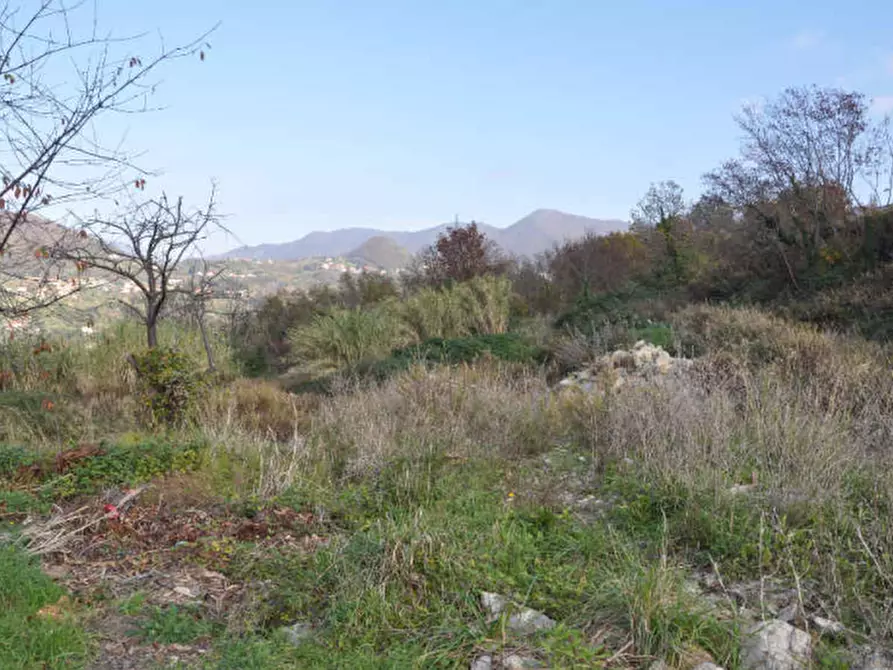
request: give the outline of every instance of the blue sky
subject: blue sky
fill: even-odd
[[[97,0],[101,24],[119,33],[159,29],[169,43],[188,39],[221,20],[205,62],[179,62],[166,70],[156,101],[168,107],[162,113],[126,118],[130,147],[147,150],[143,162],[166,172],[153,186],[200,203],[212,177],[219,182],[221,208],[238,240],[248,244],[293,240],[311,231],[350,226],[415,229],[460,217],[505,226],[539,206],[596,217],[623,218],[652,181],[673,178],[695,197],[702,173],[736,152],[738,137],[732,116],[744,102],[774,95],[790,84],[842,85],[878,97],[878,108],[893,109],[893,5],[887,0],[855,2],[760,0],[747,2],[544,0],[287,1],[261,0],[245,3],[196,0],[137,2]],[[212,251],[237,245],[235,240],[215,239]]]

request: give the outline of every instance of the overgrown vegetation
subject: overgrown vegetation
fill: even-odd
[[[552,667],[647,667],[657,659],[685,669],[709,659],[727,668],[741,667],[742,628],[750,616],[773,618],[790,606],[841,624],[833,633],[813,630],[817,663],[837,668],[857,646],[893,648],[891,597],[893,386],[889,337],[889,209],[861,204],[851,186],[813,166],[789,175],[784,189],[770,179],[750,142],[757,130],[776,140],[785,108],[855,123],[864,111],[858,96],[828,91],[787,94],[762,117],[747,114],[744,157],[710,178],[716,189],[692,206],[672,182],[653,186],[636,209],[631,231],[569,242],[536,262],[512,264],[499,257],[476,228],[448,230],[406,283],[367,274],[305,293],[276,295],[242,318],[201,331],[161,319],[157,345],[145,351],[138,327],[124,324],[81,342],[19,337],[0,346],[0,665],[8,667],[91,667],[120,660],[123,638],[138,668],[173,661],[196,668],[462,668],[481,655],[519,654]],[[605,356],[645,339],[692,361],[679,370],[619,386],[600,376]],[[496,593],[552,617],[556,626],[530,634],[513,630],[507,617],[489,617],[480,593]],[[589,386],[556,386],[563,374],[590,367]],[[629,366],[635,355],[621,352],[616,362]],[[209,342],[216,370],[208,371]]]

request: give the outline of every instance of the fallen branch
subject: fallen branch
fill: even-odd
[[[119,518],[122,510],[146,489],[149,485],[144,485],[129,491],[115,504],[106,506],[106,510],[101,515],[94,517],[84,524],[84,519],[88,518],[89,506],[84,506],[70,513],[56,515],[41,523],[37,523],[26,528],[18,539],[27,553],[38,556],[54,553],[65,553],[65,547],[75,538],[81,535],[85,531],[100,524],[103,520]],[[76,525],[75,529],[70,529],[72,525]]]

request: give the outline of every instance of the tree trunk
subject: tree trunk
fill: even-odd
[[[206,353],[208,364],[208,368],[212,373],[216,370],[211,346],[206,327],[204,317],[198,317],[198,323],[203,344]]]
[[[147,342],[149,350],[157,347],[157,319],[154,315],[149,315],[146,322],[147,332]]]

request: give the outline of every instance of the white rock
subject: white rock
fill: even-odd
[[[509,604],[509,600],[499,594],[488,592],[481,592],[481,603],[483,608],[494,618],[499,616]]]
[[[298,646],[305,642],[313,636],[313,628],[308,624],[299,622],[289,626],[284,627],[282,629],[290,643],[295,646]]]
[[[725,670],[721,667],[711,662],[702,662],[693,668],[692,670]]]
[[[889,657],[879,650],[868,650],[861,655],[861,659],[849,666],[855,670],[893,670],[893,661]]]
[[[819,632],[825,635],[838,635],[844,632],[844,626],[840,623],[836,621],[815,615],[810,618],[813,624]]]
[[[746,631],[742,651],[741,667],[745,670],[798,670],[807,668],[810,660],[812,648],[811,638],[807,633],[779,620],[773,620],[768,622],[759,622]]]
[[[511,654],[502,658],[501,667],[507,670],[530,670],[539,668],[543,668],[542,664],[534,659],[516,654]]]
[[[470,667],[470,670],[491,670],[493,665],[493,661],[492,656],[488,655],[482,655],[473,660]]]
[[[508,630],[520,634],[528,634],[543,630],[549,630],[555,626],[556,622],[541,612],[529,608],[513,606],[507,624]],[[498,594],[482,591],[481,600],[483,608],[489,612],[491,621],[497,619],[511,604],[510,600]]]

